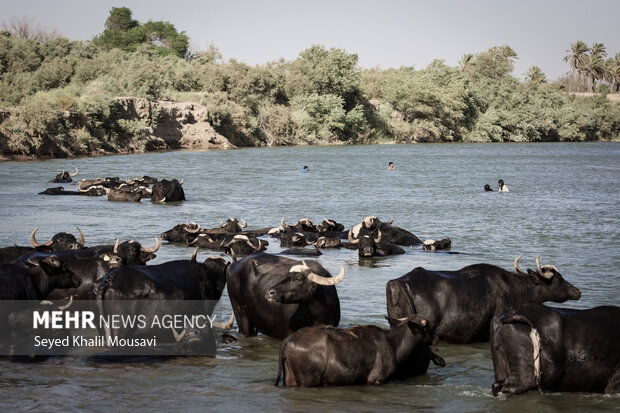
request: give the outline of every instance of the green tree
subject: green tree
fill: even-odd
[[[123,7],[118,8],[112,7],[109,17],[107,18],[104,26],[106,30],[119,31],[128,31],[134,27],[138,26],[138,22],[132,19],[132,12],[129,8]]]
[[[484,78],[498,79],[511,74],[514,69],[514,60],[518,58],[516,52],[508,45],[502,46],[495,46],[484,52],[477,54],[474,59],[472,65],[472,76],[477,79]]]
[[[334,48],[327,50],[322,46],[314,45],[301,52],[299,58],[290,64],[290,74],[287,84],[287,95],[292,96],[306,94],[333,95],[341,97],[345,102],[345,109],[349,110],[353,108],[360,92],[361,72],[358,66],[358,55],[350,54],[341,49]]]
[[[546,83],[547,81],[546,76],[542,71],[540,67],[536,66],[531,66],[525,74],[526,79],[530,82],[535,84],[539,84]]]
[[[462,73],[463,72],[468,72],[471,70],[474,58],[474,54],[464,54],[459,61],[459,67]]]
[[[577,73],[577,91],[581,82],[581,78],[582,68],[587,55],[586,55],[589,50],[588,46],[583,41],[579,40],[569,46],[571,47],[566,51],[570,53],[564,57],[564,62],[569,62],[571,69],[571,80],[569,83],[569,93],[571,90],[571,86]]]

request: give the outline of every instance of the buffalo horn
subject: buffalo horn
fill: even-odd
[[[188,222],[185,228],[185,231],[189,233],[196,233],[200,231],[201,229],[201,225],[199,224],[197,224],[188,220]],[[192,224],[196,226],[196,229],[189,229],[189,228]]]
[[[113,252],[114,254],[118,253],[118,247],[120,242],[120,238],[117,237],[117,238],[114,245]]]
[[[518,256],[515,260],[514,263],[514,267],[517,272],[517,273],[524,274],[528,274],[522,270],[519,266],[518,263],[522,256]]]
[[[68,175],[73,176],[77,176],[78,174],[78,168],[75,168],[75,171],[72,175],[71,173]]]
[[[258,247],[257,247],[253,244],[252,243],[248,237],[245,237],[246,242],[252,249],[257,250],[261,248],[262,246],[262,244],[260,240],[259,241]]]
[[[179,183],[181,185],[185,184],[184,183],[184,179],[182,178]]]
[[[177,332],[174,327],[171,327],[175,341],[178,342],[182,340],[185,336],[187,332],[187,329],[184,329],[181,334],[177,333]]]
[[[320,285],[328,286],[332,286],[339,283],[344,279],[345,273],[344,267],[345,266],[341,265],[340,273],[335,277],[323,277],[310,271],[307,275],[307,278],[313,282]],[[305,265],[304,261],[301,262]]]
[[[159,248],[160,247],[160,243],[158,237],[155,237],[156,243],[155,241],[155,246],[151,248],[147,248],[141,247],[141,251],[143,252],[152,253],[156,252]]]
[[[229,251],[233,262],[237,262],[236,256],[234,252],[234,249],[231,248]]]
[[[352,233],[352,229],[350,229],[348,233],[348,239],[352,244],[356,244],[359,243],[359,239],[354,239]]]
[[[219,228],[222,229],[223,227],[223,219],[222,219],[219,224]]]
[[[537,270],[539,275],[542,277],[546,279],[551,279],[553,276],[553,272],[543,271],[540,265],[540,264],[539,260],[540,256],[539,254],[536,259]],[[544,266],[545,268],[549,266]]]
[[[241,221],[244,223],[240,224],[241,229],[242,228],[246,228],[247,226],[247,225],[246,221],[242,218],[241,217]]]
[[[193,254],[191,258],[191,261],[196,262],[199,246],[195,246],[197,247],[195,248]]]
[[[221,322],[212,322],[212,327],[220,328],[221,329],[225,330],[229,330],[232,328],[234,321],[234,311],[230,318],[226,323]]]
[[[70,298],[68,303],[62,306],[58,306],[58,309],[61,310],[65,310],[69,308],[73,303],[73,295],[70,295]]]
[[[382,235],[379,229],[378,231],[378,235],[376,239],[373,239],[374,243],[377,244],[381,242]]]
[[[283,216],[281,220],[281,223],[282,227],[286,229],[290,229],[291,227],[289,225],[285,224],[284,219],[285,217]]]
[[[390,220],[387,224],[390,225],[393,223],[394,217],[392,216]]]
[[[83,234],[78,226],[77,229],[79,236],[79,242],[83,247],[85,244],[85,242]]]
[[[35,235],[39,228],[39,226],[38,226],[32,231],[30,239],[31,243],[35,248],[43,246],[51,246],[53,242],[53,239],[43,244],[37,242],[35,236]]]

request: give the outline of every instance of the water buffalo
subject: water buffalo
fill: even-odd
[[[381,231],[384,243],[386,242],[403,246],[414,246],[421,245],[422,241],[412,233],[399,227],[392,225],[393,221],[393,217],[388,223],[381,222],[376,216],[368,216],[359,224],[355,225],[352,229],[352,233],[355,238],[364,235],[369,235],[374,237],[379,230]]]
[[[320,251],[316,248],[290,248],[277,253],[280,255],[289,255],[309,257],[313,257],[323,255],[321,251]]]
[[[303,232],[319,232],[312,222],[307,218],[303,218],[299,220],[295,225],[289,225],[284,222],[285,217],[282,217],[281,221],[281,225],[283,229],[287,230]]]
[[[69,183],[73,181],[72,178],[73,177],[78,175],[78,168],[75,168],[75,172],[72,174],[68,172],[63,169],[61,173],[56,175],[55,178],[49,181],[51,183]]]
[[[110,272],[95,282],[92,288],[92,299],[96,301],[100,315],[119,312],[113,309],[120,303],[130,301],[136,304],[132,308],[136,314],[141,313],[140,308],[146,308],[147,314],[159,307],[163,315],[170,312],[169,301],[193,301],[200,304],[202,314],[211,315],[215,305],[222,295],[226,280],[226,270],[229,265],[227,261],[219,257],[210,257],[202,263],[196,262],[196,251],[191,260],[178,260],[150,266],[131,266],[119,268]],[[152,329],[147,326],[145,331],[140,332],[123,330],[119,331],[104,325],[104,335],[109,338],[121,334],[152,334]],[[199,341],[201,332],[184,330],[180,333],[173,329],[170,338],[177,342],[188,336]],[[127,306],[123,304],[121,312],[127,312]]]
[[[507,271],[499,267],[487,264],[477,264],[468,266],[456,271],[432,271],[419,267],[399,278],[388,282],[386,288],[388,315],[393,318],[405,317],[409,314],[419,314],[429,320],[440,340],[453,343],[467,343],[477,341],[488,341],[491,321],[493,317],[527,302],[540,303],[547,301],[563,302],[570,299],[577,300],[581,295],[580,291],[561,276],[556,267],[548,265],[541,267],[538,256],[536,260],[537,271],[524,272],[518,267],[519,256],[514,262],[516,273]]]
[[[78,287],[80,283],[79,278],[76,274],[69,269],[65,267],[55,254],[63,254],[61,253],[36,253],[44,256],[32,257],[23,263],[0,264],[0,300],[42,300],[55,288],[69,288]]]
[[[245,228],[247,228],[247,223],[242,219],[240,221],[235,218],[228,218],[225,223],[223,220],[220,221],[219,228],[225,230],[226,232],[233,233],[241,232]]]
[[[139,202],[143,197],[142,190],[135,190],[131,189],[127,190],[120,188],[118,189],[113,189],[108,192],[107,197],[108,201],[121,202]]]
[[[322,237],[319,237],[314,245],[318,248],[339,248],[342,246],[342,242],[340,238],[337,238],[321,236]]]
[[[379,229],[377,238],[372,238],[374,237],[361,231],[358,238],[354,238],[351,229],[348,234],[348,239],[351,244],[357,246],[358,252],[360,258],[366,258],[376,256],[384,256],[401,254],[405,253],[404,249],[397,245],[385,242],[382,242],[382,233]]]
[[[236,255],[248,255],[256,251],[264,251],[268,242],[264,242],[253,236],[249,235],[234,235],[233,238],[226,242],[222,241],[220,248],[224,250],[225,252],[230,253],[231,249]]]
[[[188,221],[187,223],[182,223],[178,224],[168,231],[164,232],[160,235],[161,239],[166,241],[173,242],[189,243],[195,239],[201,232],[201,225],[196,223]]]
[[[606,306],[583,310],[547,307],[539,304],[527,304],[494,318],[492,324],[491,345],[495,376],[492,388],[494,396],[501,393],[520,394],[531,390],[612,393],[620,393],[620,307]]]
[[[79,236],[79,242],[71,233],[58,233],[53,236],[50,241],[43,243],[37,242],[35,235],[39,228],[40,227],[36,227],[31,234],[30,240],[33,247],[25,247],[17,246],[0,248],[0,263],[9,263],[23,255],[34,251],[45,252],[71,250],[77,250],[83,248],[85,244],[84,236],[78,226],[77,229]]]
[[[317,231],[323,235],[334,236],[329,234],[344,234],[344,225],[336,222],[335,220],[324,219],[321,223],[316,226]]]
[[[354,326],[345,330],[328,326],[316,326],[303,328],[284,339],[280,349],[278,373],[275,384],[278,385],[282,376],[284,385],[306,387],[332,385],[381,384],[393,377],[401,365],[412,359],[419,360],[416,368],[407,371],[408,375],[425,374],[431,359],[438,365],[445,366],[445,361],[431,351],[430,346],[434,340],[426,319],[418,315],[410,315],[399,320],[388,318],[390,326],[388,330],[372,325]]]
[[[228,293],[240,331],[245,336],[255,335],[259,332],[280,339],[303,327],[318,324],[337,326],[340,319],[340,305],[335,285],[344,279],[344,267],[334,279],[319,263],[312,261],[302,262],[262,252],[255,252],[247,257],[230,265],[227,272],[227,285]]]
[[[181,201],[186,199],[182,185],[183,185],[183,179],[179,182],[176,178],[170,181],[165,179],[155,183],[152,188],[151,201],[159,203],[168,202]]]
[[[317,239],[317,233],[307,233],[299,232],[287,231],[280,234],[280,246],[283,247],[299,246],[314,245]]]
[[[449,238],[445,238],[443,239],[438,241],[434,240],[428,240],[424,241],[423,245],[423,249],[426,250],[431,251],[449,249],[451,246],[451,239]]]
[[[105,189],[100,187],[92,187],[83,190],[73,191],[66,190],[62,187],[55,187],[53,188],[49,188],[37,194],[48,195],[53,195],[76,196],[101,196],[106,193]]]

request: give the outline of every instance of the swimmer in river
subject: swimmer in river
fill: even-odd
[[[509,190],[507,186],[505,185],[503,180],[501,178],[498,182],[499,188],[498,192],[509,192]]]
[[[390,161],[388,165],[388,169],[386,170],[391,171],[395,170],[394,162],[392,162]]]
[[[303,172],[307,172],[310,171],[308,166],[304,166],[301,171]]]
[[[484,190],[488,192],[491,191],[491,192],[493,191],[489,184],[485,184],[484,186]]]

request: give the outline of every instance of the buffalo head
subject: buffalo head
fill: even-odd
[[[265,298],[270,301],[274,301],[282,303],[296,303],[308,301],[313,295],[316,289],[317,285],[326,286],[332,286],[338,284],[344,279],[345,273],[344,267],[341,265],[340,273],[335,277],[324,277],[315,273],[303,260],[301,264],[293,265],[289,270],[284,279],[279,282],[268,290],[265,295]]]

